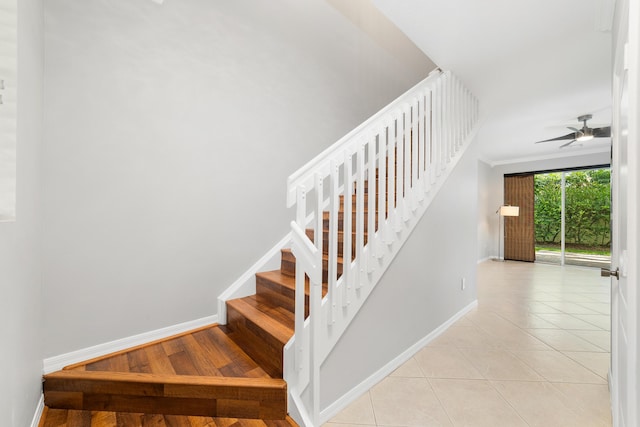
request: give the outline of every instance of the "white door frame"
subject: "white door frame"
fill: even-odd
[[[610,381],[613,421],[615,427],[636,427],[640,421],[638,406],[640,375],[638,359],[638,333],[640,329],[637,311],[640,306],[640,295],[638,291],[640,254],[638,248],[640,240],[640,183],[638,178],[640,170],[640,67],[640,0],[617,0],[614,27],[613,83],[612,162],[612,220],[613,224],[612,247],[612,269],[620,268],[619,280],[612,277],[611,289],[612,301],[612,358]]]

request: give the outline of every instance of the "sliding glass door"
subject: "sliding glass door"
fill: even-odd
[[[559,264],[566,264],[595,267],[608,266],[610,262],[611,231],[610,224],[610,169],[606,168],[535,174],[535,222],[536,256],[537,261]]]

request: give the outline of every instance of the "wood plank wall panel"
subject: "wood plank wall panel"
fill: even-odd
[[[531,262],[535,261],[535,239],[534,216],[534,174],[526,174],[528,175],[505,176],[504,181],[504,205],[519,206],[519,217],[504,217],[504,258],[507,260],[514,260]]]

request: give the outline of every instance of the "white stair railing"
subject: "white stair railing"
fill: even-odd
[[[296,206],[296,220],[291,222],[293,241],[292,250],[296,258],[296,285],[295,334],[285,348],[285,375],[291,396],[306,425],[319,425],[320,367],[402,246],[472,139],[477,127],[479,102],[451,73],[438,70],[318,156],[288,178],[287,201],[288,207]],[[322,296],[323,262],[327,271],[327,294]],[[309,290],[309,317],[305,319],[305,281]],[[310,386],[311,401],[302,404],[301,393]],[[323,233],[328,228],[328,248],[323,248]],[[342,235],[342,247],[339,252],[340,231]],[[344,265],[339,275],[339,260]]]

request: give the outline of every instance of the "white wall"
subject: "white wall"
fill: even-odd
[[[16,186],[16,126],[17,104],[16,94],[17,80],[17,0],[0,0],[0,7],[0,70],[0,177],[0,221],[10,221],[15,220]]]
[[[166,1],[162,7],[149,0],[48,0],[45,5],[45,102],[44,197],[45,222],[44,251],[46,357],[214,314],[216,297],[287,233],[292,213],[285,208],[286,177],[391,100],[426,76],[430,70],[396,59],[325,1],[192,0]]]
[[[503,174],[508,173],[586,166],[607,163],[607,154],[521,163],[493,167],[478,159],[478,144],[474,141],[454,171],[375,290],[321,368],[321,407],[326,408],[465,307],[477,298],[476,266],[478,260],[494,255],[497,250],[497,224],[495,220],[495,211],[503,197]],[[467,289],[461,292],[460,283],[462,277],[466,278]]]
[[[498,250],[498,223],[496,213],[497,208],[504,203],[504,174],[528,172],[585,167],[610,163],[610,153],[600,153],[579,156],[521,162],[496,166],[491,169],[485,162],[480,162],[478,178],[480,201],[478,215],[478,260],[497,256]]]
[[[472,144],[446,182],[382,279],[321,368],[321,407],[325,408],[419,341],[476,299],[477,227],[478,166],[475,143]],[[464,276],[466,280],[466,289],[461,291],[461,280]]]
[[[17,221],[0,223],[0,340],[2,347],[0,354],[0,426],[22,427],[29,425],[41,393],[43,338],[41,322],[42,302],[40,242],[41,238],[40,179],[40,160],[42,129],[42,84],[43,62],[42,0],[18,0],[18,59],[17,63],[18,81],[17,132],[17,203],[16,207]]]
[[[481,160],[478,160],[478,178],[477,182],[478,190],[478,261],[486,260],[497,253],[497,233],[498,227],[496,212],[497,208],[495,204],[495,189],[502,186],[502,177],[496,174],[490,165]]]

